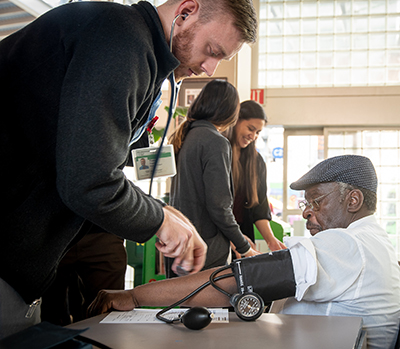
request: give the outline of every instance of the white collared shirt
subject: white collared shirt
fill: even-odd
[[[400,314],[400,270],[395,251],[386,233],[378,224],[375,218],[372,214],[354,222],[346,229],[331,229],[323,231],[310,238],[291,238],[284,242],[290,250],[292,257],[297,287],[296,297],[285,299],[281,313],[290,314],[322,315],[331,316],[358,316],[363,317],[363,326],[367,333],[368,348],[393,348],[396,340]]]

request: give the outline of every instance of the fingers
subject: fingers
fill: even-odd
[[[156,246],[165,256],[175,258],[184,255],[187,250],[189,242],[193,234],[192,229],[188,220],[183,218],[184,216],[178,211],[169,206],[163,207],[164,213],[164,222],[156,234],[160,241]]]
[[[137,305],[134,297],[133,296],[133,290],[100,290],[97,296],[94,301],[89,305],[87,312],[88,316],[93,316],[109,312],[113,310],[127,311],[134,309]]]

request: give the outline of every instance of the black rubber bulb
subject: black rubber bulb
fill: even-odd
[[[188,328],[194,330],[199,330],[204,328],[209,325],[212,320],[212,314],[207,308],[203,307],[193,307],[184,313],[181,318],[181,322]]]

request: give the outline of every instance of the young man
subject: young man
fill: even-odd
[[[300,179],[290,185],[293,190],[305,190],[306,200],[300,203],[312,237],[308,238],[294,237],[286,241],[292,265],[289,269],[282,263],[273,265],[265,263],[260,273],[275,286],[277,295],[293,282],[292,297],[274,303],[272,308],[279,308],[283,314],[297,314],[363,317],[363,326],[367,333],[368,348],[394,348],[398,331],[400,314],[400,270],[394,249],[386,233],[378,224],[373,214],[376,208],[377,179],[373,165],[367,157],[354,155],[346,155],[330,158],[318,164]],[[144,285],[131,290],[119,292],[101,291],[89,309],[92,315],[113,309],[128,310],[140,306],[165,306],[174,303],[205,282],[213,270],[193,275]],[[188,306],[200,305],[212,307],[229,306],[229,298],[211,287],[207,287],[187,302]],[[219,281],[219,285],[232,294],[237,292],[236,283],[233,277]],[[255,293],[263,290],[253,285]]]
[[[254,42],[256,35],[256,16],[251,0],[226,1],[198,0],[169,0],[157,8],[145,1],[129,6],[106,2],[80,2],[63,5],[48,12],[21,30],[0,42],[0,101],[4,111],[0,129],[3,196],[1,245],[0,250],[0,338],[36,323],[40,319],[36,301],[52,282],[59,262],[63,255],[93,224],[108,232],[133,241],[144,242],[155,234],[161,239],[157,246],[166,256],[177,257],[176,264],[195,273],[204,265],[206,247],[194,228],[182,214],[147,195],[126,179],[122,171],[130,154],[130,145],[139,139],[152,117],[149,113],[157,98],[164,80],[174,71],[177,82],[186,77],[203,73],[212,76],[220,60],[232,58],[245,42]]]

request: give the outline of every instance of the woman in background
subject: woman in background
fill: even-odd
[[[221,133],[237,122],[239,109],[239,99],[237,91],[233,85],[223,80],[213,80],[205,86],[189,108],[186,119],[171,137],[169,142],[173,144],[176,157],[177,173],[172,179],[171,185],[170,204],[189,218],[208,246],[206,261],[203,269],[225,265],[229,255],[231,241],[242,256],[250,256],[258,254],[250,245],[240,230],[233,213],[233,193],[231,165],[232,161],[232,154],[229,142]],[[174,276],[169,267],[171,260],[166,260],[166,277]]]
[[[263,108],[260,104],[251,100],[240,103],[239,118],[235,126],[228,129],[225,134],[232,146],[232,169],[235,192],[234,205],[234,214],[237,221],[243,234],[247,236],[253,243],[255,240],[253,224],[255,224],[257,228],[267,243],[270,250],[273,251],[286,248],[284,244],[275,237],[270,227],[271,213],[267,197],[266,172],[266,165],[262,157],[257,151],[255,147],[255,142],[263,128],[267,123],[267,118]]]

